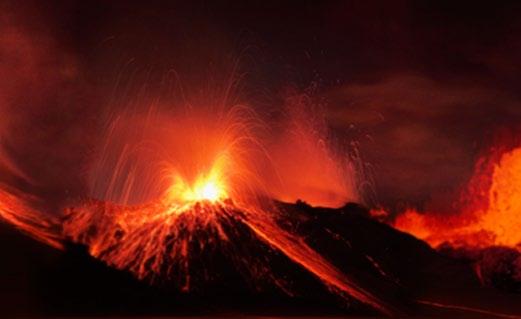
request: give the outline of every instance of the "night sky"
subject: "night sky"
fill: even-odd
[[[519,19],[521,4],[516,2],[440,1],[200,1],[2,1],[0,8],[0,100],[0,130],[11,132],[2,142],[13,155],[48,193],[80,193],[83,162],[96,135],[93,125],[107,101],[114,97],[114,87],[119,85],[121,95],[144,87],[148,95],[164,85],[165,75],[175,73],[186,89],[195,91],[211,82],[220,82],[235,64],[242,77],[241,93],[267,119],[287,88],[307,90],[324,102],[326,119],[338,140],[346,144],[355,142],[367,173],[372,176],[373,202],[392,207],[407,204],[421,205],[455,193],[470,178],[476,158],[489,148],[499,130],[515,130],[521,121],[521,23]],[[66,173],[72,177],[64,181],[56,177]],[[59,173],[51,167],[61,167]]]

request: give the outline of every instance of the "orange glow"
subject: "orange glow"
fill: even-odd
[[[499,163],[494,168],[492,179],[492,184],[489,193],[489,208],[482,214],[482,218],[480,223],[482,228],[494,233],[494,242],[498,245],[513,246],[521,244],[521,220],[520,216],[521,208],[521,148],[517,148],[502,155]]]
[[[489,163],[490,169],[478,173],[475,177],[471,186],[474,192],[469,195],[473,197],[471,201],[459,214],[447,216],[432,213],[424,214],[411,209],[398,216],[394,223],[395,227],[426,241],[432,246],[436,247],[444,242],[456,247],[485,247],[493,245],[506,246],[521,249],[521,219],[519,215],[521,208],[521,147],[500,154],[497,161]],[[476,190],[483,190],[482,193]]]
[[[208,201],[214,203],[228,198],[227,187],[222,170],[224,165],[220,165],[218,160],[207,175],[199,175],[196,179],[193,185],[188,184],[181,175],[174,175],[172,178],[172,186],[170,186],[167,192],[167,200],[180,204],[193,202]]]
[[[293,202],[300,199],[314,206],[335,207],[340,207],[350,201],[360,201],[356,186],[357,173],[349,156],[340,146],[335,144],[323,116],[324,112],[320,104],[312,99],[312,94],[305,94],[292,92],[285,100],[281,132],[276,137],[274,143],[270,145],[269,152],[276,175],[269,180],[270,187],[269,191],[271,196],[282,201]]]

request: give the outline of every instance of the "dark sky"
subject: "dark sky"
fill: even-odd
[[[116,82],[122,77],[132,79],[129,83],[145,83],[152,87],[157,86],[168,72],[175,71],[187,88],[199,87],[210,77],[218,79],[236,62],[244,76],[243,90],[259,108],[277,100],[287,87],[305,88],[315,86],[314,94],[325,100],[327,120],[340,140],[357,142],[364,164],[372,174],[378,201],[387,206],[408,203],[418,204],[453,193],[469,178],[477,156],[489,147],[495,133],[500,128],[516,128],[521,119],[521,39],[520,4],[515,2],[439,1],[207,1],[186,1],[8,1],[4,3],[2,19],[2,71],[16,80],[1,80],[3,91],[0,97],[18,111],[11,121],[38,107],[53,112],[37,112],[40,124],[55,127],[53,132],[43,134],[32,125],[24,128],[29,134],[21,134],[16,143],[34,143],[33,149],[42,147],[40,157],[49,157],[41,145],[50,143],[73,146],[80,136],[88,145],[89,127],[71,130],[66,123],[94,121],[101,96],[110,95]],[[81,167],[78,153],[57,154],[55,161],[66,167]],[[16,34],[15,47],[22,48],[24,60],[6,48],[13,47],[11,33]],[[17,157],[37,156],[19,149]],[[36,166],[33,170],[46,177],[45,168]]]

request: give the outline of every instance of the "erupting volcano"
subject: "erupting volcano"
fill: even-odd
[[[419,291],[409,296],[403,290],[405,285],[412,287],[417,275],[405,275],[381,250],[387,246],[374,246],[360,239],[358,232],[373,229],[378,239],[396,241],[396,247],[406,245],[431,262],[442,262],[421,247],[369,221],[369,212],[347,205],[339,210],[320,212],[302,202],[292,206],[278,201],[276,191],[284,180],[285,173],[269,154],[269,148],[259,137],[266,128],[251,109],[241,106],[227,108],[197,107],[196,111],[188,107],[181,112],[156,109],[153,105],[147,112],[137,111],[110,117],[102,137],[104,142],[92,158],[93,163],[88,175],[91,198],[72,201],[59,215],[41,213],[38,199],[6,187],[2,189],[1,214],[3,219],[36,239],[58,249],[67,250],[73,245],[85,246],[90,255],[119,270],[129,272],[139,280],[185,293],[201,293],[230,279],[254,291],[275,291],[292,297],[305,294],[305,287],[321,285],[324,291],[388,315],[411,311],[411,307],[429,307],[498,315],[503,313],[472,307],[447,304]],[[516,172],[515,150],[501,157],[500,164],[493,166],[489,214],[503,214],[498,209],[512,206],[502,196],[511,196],[500,191],[502,177]],[[394,226],[421,236],[434,245],[430,226],[417,213],[408,212],[399,216]],[[475,238],[478,225],[467,222],[447,233],[437,230],[438,237],[456,246],[460,239]],[[505,229],[497,234],[488,234],[486,245],[499,244],[516,233]],[[340,249],[349,257],[346,261],[330,260],[320,253],[330,249]],[[327,143],[310,155],[334,161]],[[336,214],[353,227],[347,232],[328,220]],[[308,127],[311,136],[303,139],[306,144],[316,137],[318,130]],[[296,126],[303,135],[303,126],[313,122],[304,122]],[[326,172],[338,177],[341,172],[333,169]],[[335,194],[347,194],[341,186]],[[315,237],[309,237],[305,232],[311,230]],[[490,225],[489,232],[500,228]],[[332,177],[323,175],[318,180]],[[422,256],[417,262],[425,263]],[[366,226],[357,230],[358,224]]]
[[[290,295],[295,293],[287,279],[271,272],[273,259],[287,258],[307,271],[323,283],[327,288],[348,298],[352,298],[384,313],[392,314],[392,308],[341,271],[307,244],[304,237],[291,228],[292,218],[269,197],[277,187],[274,180],[269,181],[274,187],[268,192],[268,176],[276,175],[283,180],[284,175],[270,159],[265,148],[255,135],[254,129],[262,126],[249,108],[237,107],[225,110],[198,107],[196,111],[190,109],[176,113],[155,110],[119,115],[108,122],[104,144],[96,158],[89,177],[93,199],[78,202],[58,217],[50,219],[30,208],[26,202],[5,191],[2,202],[4,206],[2,217],[32,236],[57,248],[63,248],[67,242],[85,245],[91,255],[118,269],[130,271],[138,278],[153,283],[170,282],[181,291],[204,290],[206,284],[215,281],[220,270],[200,264],[210,256],[221,255],[256,288],[271,285]],[[247,250],[261,250],[261,256],[249,256]]]
[[[521,4],[437,3],[338,1],[147,1],[26,1],[0,0],[0,255],[0,314],[7,316],[276,316],[401,316],[521,318],[521,162],[519,70]],[[502,135],[493,144],[488,138]]]
[[[383,312],[390,313],[390,309],[370,293],[358,286],[349,278],[307,245],[301,237],[282,228],[279,224],[283,216],[273,203],[263,198],[261,180],[254,165],[259,165],[262,149],[254,153],[260,144],[251,133],[253,119],[233,109],[228,113],[211,121],[203,115],[182,115],[187,117],[164,123],[164,115],[160,117],[149,116],[140,130],[144,140],[129,139],[122,141],[127,147],[131,141],[136,144],[128,148],[113,161],[107,158],[112,154],[105,154],[105,160],[117,166],[109,168],[117,174],[112,178],[108,193],[114,197],[113,187],[123,191],[125,201],[135,202],[133,185],[149,185],[148,190],[153,189],[153,183],[163,180],[167,186],[152,203],[130,207],[99,203],[85,204],[69,211],[63,225],[63,234],[74,242],[87,245],[91,254],[118,268],[132,271],[141,279],[171,279],[182,290],[189,291],[192,281],[200,283],[212,279],[212,274],[194,274],[191,265],[194,255],[220,249],[237,263],[246,263],[235,267],[248,270],[247,278],[255,278],[270,270],[269,259],[253,261],[247,256],[239,255],[245,240],[262,243],[281,253],[316,276],[332,289],[353,297]],[[148,171],[155,166],[161,176],[148,175],[146,180],[136,181],[140,169]],[[157,160],[157,165],[144,159],[150,156],[166,156]],[[121,129],[128,134],[126,122],[122,127],[112,127],[111,134]],[[275,284],[285,289],[282,278],[273,278]],[[125,164],[135,168],[129,172],[124,169]],[[121,181],[127,183],[130,179],[133,184],[117,185]],[[155,142],[143,148],[152,137]],[[135,156],[129,159],[128,154]]]

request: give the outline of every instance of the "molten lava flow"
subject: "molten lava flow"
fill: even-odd
[[[340,293],[344,293],[385,313],[390,314],[391,309],[340,271],[307,245],[303,239],[282,229],[272,218],[272,213],[251,208],[237,207],[230,200],[213,202],[203,201],[183,206],[155,204],[132,208],[93,202],[70,210],[63,226],[64,233],[75,242],[87,245],[91,254],[120,269],[129,270],[136,274],[138,278],[154,281],[160,279],[173,279],[180,289],[186,291],[190,289],[193,276],[197,276],[190,268],[191,262],[204,250],[210,251],[223,244],[230,258],[234,258],[244,241],[249,238],[244,235],[254,236],[274,249],[282,253],[318,278],[331,289]],[[269,269],[270,265],[261,258],[253,264],[238,265],[238,268],[248,269],[250,278],[258,277],[254,269]],[[242,258],[236,262],[245,263]]]
[[[274,247],[280,250],[292,260],[300,265],[323,281],[327,286],[340,293],[345,293],[366,304],[388,315],[393,315],[395,311],[391,306],[386,304],[358,285],[350,278],[341,272],[318,253],[308,246],[300,236],[293,235],[283,230],[270,220],[262,219],[254,219],[247,222],[260,238],[264,240]]]
[[[516,148],[501,154],[496,162],[490,164],[491,169],[486,170],[475,177],[475,182],[479,185],[472,185],[472,189],[485,190],[482,194],[478,193],[470,194],[475,198],[467,207],[463,207],[462,212],[456,215],[444,216],[437,214],[423,214],[413,210],[409,210],[398,216],[394,223],[395,227],[425,240],[434,247],[446,242],[454,247],[471,247],[482,248],[494,245],[521,249],[521,219],[519,215],[521,208],[521,148]],[[485,200],[480,199],[485,195]]]

